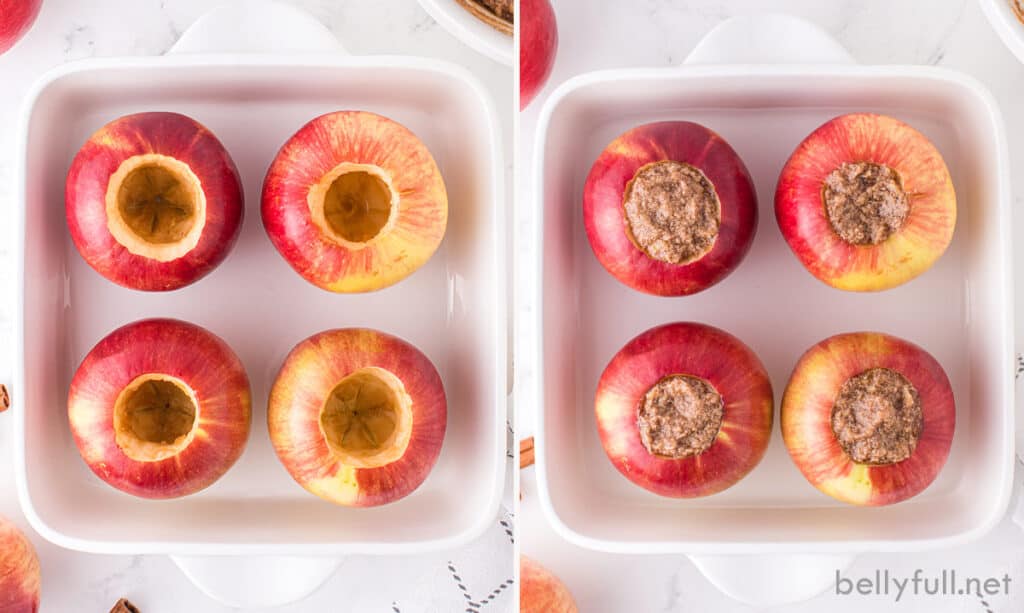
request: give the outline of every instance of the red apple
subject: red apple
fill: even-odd
[[[333,503],[349,506],[379,506],[406,497],[424,482],[439,456],[446,428],[447,414],[446,397],[441,378],[429,359],[414,346],[396,337],[375,330],[351,328],[321,332],[299,343],[288,355],[274,383],[268,407],[268,427],[272,443],[283,465],[297,482],[312,493]]]
[[[560,579],[531,558],[520,556],[520,613],[577,613],[578,609],[570,592]]]
[[[39,609],[41,582],[40,564],[33,546],[21,531],[7,520],[0,518],[0,613],[36,613]]]
[[[758,213],[755,189],[745,165],[729,144],[713,131],[693,122],[674,121],[646,124],[623,133],[604,150],[592,166],[584,187],[584,220],[588,239],[598,260],[619,281],[639,291],[662,296],[688,295],[705,289],[723,279],[736,268],[748,252],[756,230]]]
[[[782,402],[781,418],[784,441],[793,459],[806,478],[821,491],[849,504],[877,506],[897,503],[918,494],[934,481],[948,458],[955,426],[955,406],[952,388],[942,366],[923,349],[907,341],[880,333],[850,333],[837,335],[816,344],[801,357],[787,385]]]
[[[424,144],[407,128],[385,117],[368,112],[346,111],[325,114],[309,122],[286,142],[270,166],[263,185],[262,216],[265,229],[276,248],[299,274],[315,285],[334,292],[369,292],[397,283],[423,265],[439,247],[447,226],[448,203],[445,185],[435,161]]]
[[[706,496],[728,489],[755,468],[767,450],[773,422],[773,391],[765,368],[755,354],[738,339],[719,329],[698,323],[675,323],[649,329],[626,344],[612,359],[599,379],[595,404],[598,431],[605,452],[618,470],[637,485],[662,496],[681,498]]]
[[[558,31],[555,13],[549,0],[520,0],[518,20],[520,28],[519,64],[520,80],[520,110],[525,109],[543,87],[552,72],[558,46]]]
[[[147,319],[123,326],[102,339],[86,356],[72,379],[68,400],[69,422],[81,456],[97,476],[117,489],[139,497],[156,499],[175,498],[195,493],[214,483],[237,461],[247,443],[251,419],[251,396],[249,382],[242,363],[223,340],[197,325],[170,319]]]
[[[836,288],[854,291],[878,291],[898,286],[925,272],[941,256],[952,240],[956,219],[956,197],[951,177],[940,153],[924,135],[900,120],[881,115],[860,113],[836,117],[818,128],[797,147],[780,174],[775,200],[776,218],[787,243],[803,264],[815,277]]]
[[[27,33],[34,23],[40,11],[42,4],[42,0],[0,0],[0,55],[11,48]]]
[[[242,187],[235,165],[224,147],[210,131],[190,118],[176,113],[152,112],[125,116],[111,122],[92,135],[74,158],[66,182],[66,218],[73,241],[88,265],[110,280],[128,288],[150,291],[173,290],[195,282],[213,270],[226,257],[238,237],[244,210]]]

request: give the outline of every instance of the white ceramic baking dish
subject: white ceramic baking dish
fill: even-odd
[[[22,408],[15,414],[17,483],[22,507],[32,526],[48,540],[68,548],[98,553],[247,556],[222,560],[178,557],[179,564],[208,592],[235,605],[268,605],[300,597],[326,579],[344,554],[410,554],[457,547],[480,535],[496,516],[504,482],[506,405],[505,219],[498,129],[492,102],[473,76],[451,64],[406,57],[354,57],[344,54],[330,32],[312,18],[285,5],[251,0],[226,6],[201,19],[166,57],[93,60],[61,66],[40,79],[26,99],[21,131],[19,264],[23,297],[17,310],[18,362],[15,381]],[[423,269],[391,288],[364,295],[333,295],[307,283],[275,252],[260,223],[259,198],[263,175],[283,141],[312,117],[338,109],[366,109],[386,115],[410,127],[430,148],[444,175],[450,199],[449,227],[441,248]],[[149,316],[171,316],[195,322],[225,338],[245,363],[254,391],[253,430],[244,456],[222,479],[202,493],[172,501],[145,501],[121,493],[98,480],[77,455],[66,420],[66,392],[74,369],[94,343],[119,325]],[[398,334],[424,351],[439,369],[449,397],[449,422],[441,457],[426,482],[405,500],[374,509],[341,508],[309,495],[291,479],[272,451],[266,428],[266,399],[277,370],[292,345],[318,330],[363,325]],[[72,156],[93,131],[119,115],[145,110],[173,110],[192,116],[213,130],[231,152],[243,178],[247,209],[240,240],[226,261],[201,282],[177,292],[149,294],[118,288],[90,269],[75,250],[64,222],[63,183]],[[252,556],[324,556],[321,561]]]
[[[542,110],[537,136],[535,209],[540,222],[533,237],[537,282],[533,297],[541,339],[536,360],[538,385],[527,395],[537,408],[537,470],[542,508],[561,536],[581,546],[614,553],[690,553],[712,581],[739,599],[764,604],[804,598],[824,589],[856,551],[899,551],[955,545],[983,535],[1002,517],[1009,501],[1013,463],[1011,276],[1009,167],[1002,120],[994,100],[979,83],[961,74],[935,68],[858,66],[825,32],[800,19],[766,15],[731,19],[712,31],[681,68],[607,71],[579,76],[558,87]],[[593,408],[596,381],[610,357],[633,336],[655,324],[693,319],[728,329],[752,347],[768,367],[778,402],[796,359],[815,342],[842,331],[879,330],[912,339],[938,357],[952,379],[957,403],[957,431],[950,459],[936,482],[918,498],[887,508],[856,508],[837,503],[808,485],[788,456],[776,423],[767,457],[746,479],[720,495],[688,502],[661,498],[629,483],[610,464],[597,437]],[[877,294],[854,294],[831,289],[810,276],[787,248],[774,220],[773,199],[776,177],[795,146],[816,127],[837,114],[875,110],[905,119],[931,137],[946,158],[958,193],[959,223],[951,248],[929,272],[900,288]],[[582,223],[582,187],[590,166],[604,146],[625,129],[651,120],[695,120],[722,134],[744,159],[757,185],[761,218],[753,249],[737,271],[720,284],[695,296],[669,299],[642,295],[619,283],[602,268],[589,248]],[[717,554],[773,554],[766,557],[721,557]]]

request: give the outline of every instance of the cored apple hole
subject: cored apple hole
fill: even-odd
[[[192,230],[196,220],[195,194],[190,183],[177,172],[161,165],[151,163],[140,165],[129,171],[122,181],[117,193],[118,209],[120,216],[133,233],[146,242],[154,244],[167,244],[180,242]]]
[[[169,376],[157,374],[141,375],[122,391],[115,404],[114,421],[116,442],[125,454],[138,461],[157,461],[175,454],[189,445],[198,422],[198,408],[194,395],[184,382]]]
[[[377,175],[368,171],[358,170],[343,173],[332,182],[324,198],[324,216],[331,230],[346,241],[357,243],[367,242],[379,234],[388,223],[392,212],[392,189]]]
[[[361,368],[343,378],[333,389],[326,400],[320,414],[320,426],[328,446],[336,458],[346,464],[364,468],[383,466],[401,456],[408,442],[411,419],[411,401],[401,381],[389,371],[376,367]]]
[[[841,386],[831,413],[832,430],[844,452],[856,463],[871,465],[885,465],[904,461],[913,454],[923,429],[923,412],[918,392],[911,382],[900,373],[886,368],[872,368],[850,378]]]
[[[910,202],[899,173],[885,165],[868,162],[844,163],[826,177],[822,190],[822,198],[830,225],[839,237],[850,244],[863,246],[880,244],[900,230],[906,222],[910,212]]]
[[[664,377],[646,392],[640,403],[637,422],[643,444],[650,454],[671,459],[681,459],[701,454],[709,449],[717,437],[722,425],[724,416],[724,403],[722,397],[711,383],[701,378],[687,375],[676,374]]]
[[[663,160],[642,166],[627,184],[623,199],[627,235],[638,248],[654,259],[677,265],[687,264],[698,260],[711,250],[718,236],[721,220],[721,205],[713,185],[700,169],[687,163],[670,160]]]

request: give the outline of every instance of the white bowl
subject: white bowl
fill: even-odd
[[[1024,25],[1014,12],[1011,3],[1016,0],[979,0],[985,15],[1004,43],[1020,61],[1024,63]]]
[[[498,62],[511,67],[515,61],[515,49],[513,37],[502,33],[475,17],[455,0],[418,0],[423,8],[445,29],[468,46]]]

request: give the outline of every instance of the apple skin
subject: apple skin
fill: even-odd
[[[323,499],[343,506],[370,507],[392,503],[412,493],[426,479],[439,457],[447,425],[447,403],[442,380],[430,360],[414,346],[397,337],[370,329],[348,328],[321,332],[300,342],[287,356],[272,387],[268,408],[268,430],[277,455],[292,477],[305,489]],[[369,366],[388,370],[400,379],[412,402],[412,429],[408,444],[400,458],[382,466],[371,468],[351,466],[337,460],[328,445],[318,419],[325,400],[337,383],[355,371]]]
[[[86,356],[72,379],[68,400],[69,420],[73,436],[82,458],[96,475],[115,488],[138,497],[153,499],[168,499],[193,494],[213,484],[237,461],[246,446],[251,425],[251,394],[249,381],[241,361],[223,340],[197,325],[172,319],[146,319],[125,325],[106,336]],[[161,373],[175,377],[189,385],[198,401],[198,423],[192,441],[177,454],[159,461],[139,461],[127,456],[116,440],[113,422],[114,405],[121,391],[139,376],[148,373]]]
[[[790,248],[809,272],[828,285],[848,291],[880,291],[903,284],[926,271],[944,252],[952,240],[957,216],[955,190],[948,170],[940,153],[924,135],[902,121],[882,115],[861,113],[839,116],[820,126],[799,145],[787,162],[779,178],[775,198],[775,212],[779,227]],[[835,233],[825,212],[822,194],[824,179],[844,162],[871,162],[892,168],[901,176],[904,190],[910,197],[910,212],[904,227],[878,245],[856,245],[846,242]]]
[[[273,244],[291,266],[309,282],[329,291],[346,293],[375,291],[398,282],[426,263],[440,245],[447,226],[448,204],[446,189],[438,167],[426,146],[407,128],[383,116],[363,111],[340,111],[316,117],[304,126],[283,145],[266,174],[262,194],[262,218],[265,229]],[[401,199],[395,227],[385,236],[379,236],[364,248],[352,249],[333,241],[313,222],[308,198],[312,187],[342,163],[376,166],[389,176]]]
[[[23,533],[12,523],[0,517],[0,613],[36,613],[39,609],[41,586],[41,573],[39,560],[33,546]]]
[[[794,462],[811,484],[823,492],[841,501],[856,505],[877,506],[893,504],[915,496],[931,484],[944,466],[952,444],[956,415],[953,392],[947,376],[940,364],[925,350],[905,340],[881,333],[860,332],[836,335],[814,345],[799,359],[784,393],[781,410],[781,422],[784,441]],[[840,388],[846,380],[872,368],[887,368],[901,374],[913,384],[919,394],[923,412],[923,430],[914,452],[908,459],[894,464],[872,465],[855,463],[843,450],[832,430],[831,411]]]
[[[208,274],[225,259],[238,238],[244,214],[243,192],[238,172],[227,150],[211,132],[194,120],[181,114],[164,112],[148,112],[124,116],[109,123],[91,136],[74,158],[66,182],[66,219],[73,241],[86,262],[104,277],[124,287],[147,291],[169,291],[189,285]],[[168,261],[161,261],[133,253],[117,240],[109,229],[106,208],[106,196],[111,178],[127,159],[148,154],[158,154],[179,160],[188,166],[200,182],[207,201],[205,221],[198,243],[182,257]]]
[[[13,47],[32,27],[41,9],[42,0],[0,0],[0,54],[4,53]]]
[[[558,45],[558,29],[555,13],[549,0],[520,0],[518,19],[520,30],[520,47],[519,51],[520,61],[520,111],[524,110],[532,101],[548,80],[554,66]]]
[[[622,134],[607,147],[593,164],[584,188],[584,222],[590,245],[601,264],[621,282],[639,291],[654,295],[669,296],[689,295],[706,289],[722,280],[737,267],[749,251],[757,228],[758,210],[755,188],[745,165],[729,144],[713,131],[693,122],[671,121],[641,125]],[[718,236],[710,251],[696,261],[680,265],[653,259],[628,237],[622,199],[630,181],[644,165],[664,160],[687,163],[700,169],[713,185],[720,201],[721,219]]]
[[[562,581],[556,576],[531,558],[524,555],[520,557],[520,613],[577,613],[578,609],[572,595]]]
[[[598,381],[595,405],[598,434],[608,457],[621,473],[636,484],[661,496],[677,498],[693,498],[711,495],[729,488],[753,470],[763,457],[770,441],[774,409],[771,383],[763,365],[754,352],[738,339],[718,328],[698,323],[684,322],[667,324],[647,330],[627,343],[612,359]],[[725,407],[722,425],[712,446],[699,455],[676,459],[654,456],[643,444],[637,424],[638,409],[646,392],[663,378],[674,374],[683,374],[701,378],[712,384],[723,400]]]

